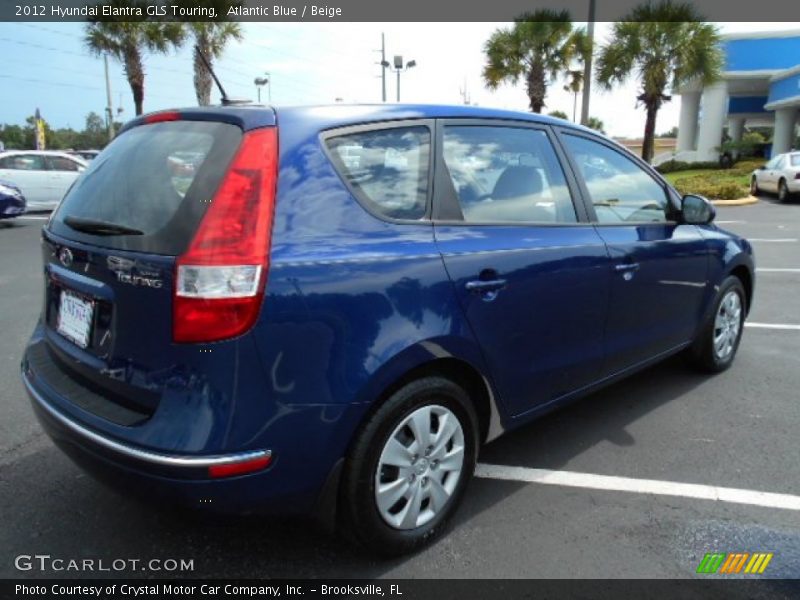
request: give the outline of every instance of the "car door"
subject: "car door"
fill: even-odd
[[[603,338],[610,280],[606,247],[580,205],[572,201],[575,189],[571,174],[564,170],[549,127],[497,121],[449,120],[438,122],[434,220],[435,239],[463,311],[483,352],[497,389],[510,413],[517,416],[595,382],[603,363]]]
[[[62,156],[46,156],[46,165],[48,169],[46,180],[46,190],[47,200],[51,205],[51,209],[55,207],[75,180],[84,166],[70,158]]]
[[[778,178],[777,173],[780,168],[782,161],[782,155],[775,156],[765,166],[764,170],[759,178],[759,182],[762,188],[768,191],[777,192]]]
[[[3,157],[0,161],[0,178],[5,179],[17,185],[21,190],[26,200],[28,210],[36,210],[42,208],[41,204],[45,195],[43,184],[44,180],[45,164],[42,155],[30,153],[15,153]]]
[[[648,166],[612,143],[590,134],[561,130],[559,135],[577,172],[590,215],[596,224],[596,229],[607,245],[610,258],[610,298],[605,339],[606,361],[603,370],[605,375],[612,375],[673,350],[691,340],[695,334],[707,289],[708,247],[697,226],[678,223],[676,219],[678,199]]]

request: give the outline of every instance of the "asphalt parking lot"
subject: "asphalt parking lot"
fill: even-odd
[[[332,577],[655,578],[691,578],[706,552],[774,552],[764,577],[800,577],[800,461],[797,454],[800,417],[800,199],[784,206],[767,197],[755,205],[718,210],[718,224],[753,239],[758,267],[755,301],[734,368],[710,379],[687,371],[680,359],[669,360],[486,446],[480,459],[485,477],[474,480],[451,530],[433,546],[416,555],[386,562],[362,555],[302,520],[205,520],[133,501],[108,490],[84,475],[48,441],[36,424],[18,376],[19,357],[40,310],[40,260],[38,242],[42,219],[26,218],[0,226],[0,500],[5,519],[0,532],[0,577],[42,577],[42,573],[16,571],[13,558],[21,554],[44,554],[65,558],[194,558],[194,577]],[[713,486],[739,489],[739,493],[721,493],[723,502],[702,497],[706,492],[716,496]],[[664,493],[648,493],[646,480],[658,480]],[[555,477],[571,485],[542,485],[541,476]],[[74,573],[48,573],[43,576],[81,576]],[[509,476],[500,466],[520,467]],[[124,571],[119,575],[160,575]],[[614,489],[597,490],[600,481]]]

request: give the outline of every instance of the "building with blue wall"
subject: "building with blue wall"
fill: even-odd
[[[712,161],[718,158],[724,128],[728,126],[728,133],[734,141],[739,141],[746,126],[774,126],[772,154],[790,151],[796,138],[800,105],[800,30],[793,31],[734,34],[723,36],[723,46],[725,61],[723,76],[717,83],[704,87],[699,84],[687,85],[676,91],[681,97],[681,106],[677,149],[674,159],[690,161]],[[661,160],[674,157],[660,156]]]

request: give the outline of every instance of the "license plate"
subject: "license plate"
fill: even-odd
[[[85,300],[68,291],[61,291],[57,328],[57,332],[83,348],[88,346],[91,330],[93,312],[94,306],[93,302]]]

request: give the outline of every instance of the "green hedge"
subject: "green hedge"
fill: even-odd
[[[719,168],[719,163],[714,161],[700,162],[693,162],[691,163],[683,161],[669,160],[655,167],[657,171],[663,174],[679,171],[699,169],[715,169]]]
[[[676,190],[682,194],[697,194],[711,199],[730,200],[742,198],[748,195],[749,191],[747,187],[733,182],[714,182],[703,176],[680,178],[675,184]]]

